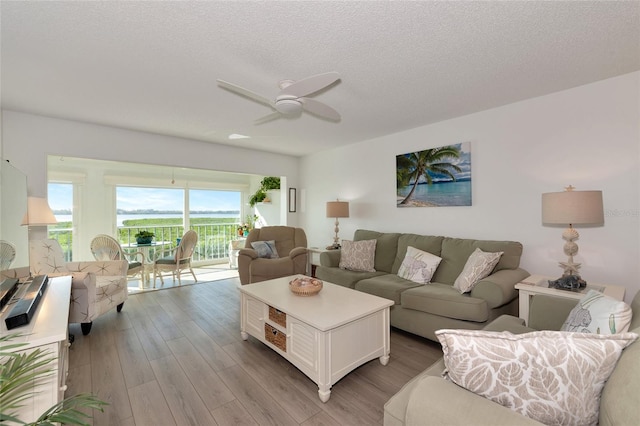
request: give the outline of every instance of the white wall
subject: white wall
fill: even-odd
[[[560,191],[570,183],[579,190],[602,190],[605,204],[605,227],[580,228],[579,251],[575,261],[582,262],[582,276],[588,281],[617,284],[627,287],[627,301],[640,289],[640,210],[639,206],[640,132],[640,73],[636,72],[549,95],[367,141],[357,144],[308,156],[301,160],[301,189],[305,195],[302,226],[307,229],[310,246],[326,246],[332,242],[333,220],[325,217],[325,202],[339,198],[350,202],[350,218],[340,220],[341,237],[349,239],[357,228],[470,238],[518,240],[524,244],[524,252],[521,265],[530,272],[558,276],[562,273],[556,262],[567,259],[563,252],[562,228],[541,226],[541,193]],[[396,208],[395,155],[465,141],[471,141],[473,203],[472,207]]]
[[[3,110],[2,118],[3,146],[3,157],[8,159],[27,174],[30,195],[46,196],[46,158],[48,154],[174,166],[267,175],[286,176],[291,186],[295,186],[298,178],[298,157],[262,152],[198,141],[72,121],[45,117],[11,111]]]

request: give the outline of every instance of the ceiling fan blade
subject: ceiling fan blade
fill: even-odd
[[[330,72],[326,73],[315,75],[293,83],[283,89],[280,93],[282,95],[291,95],[297,97],[304,97],[316,92],[328,86],[341,78],[338,72]]]
[[[272,121],[279,118],[283,118],[281,113],[276,111],[276,112],[269,114],[254,121],[254,125],[258,125],[266,123],[270,121]]]
[[[263,96],[244,88],[234,84],[218,79],[217,81],[219,86],[225,89],[253,100],[269,106],[273,108],[275,103],[271,100]]]
[[[308,98],[301,98],[299,99],[303,104],[303,109],[308,112],[323,118],[334,121],[341,121],[341,116],[337,111],[331,107],[325,104],[314,99]]]

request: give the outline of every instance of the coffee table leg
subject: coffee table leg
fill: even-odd
[[[331,391],[329,387],[325,390],[322,389],[322,387],[320,387],[318,393],[320,400],[324,403],[326,403],[330,398]]]
[[[246,331],[241,331],[241,336],[242,340],[247,340],[248,338],[248,333],[244,332]]]
[[[384,355],[386,356],[381,356],[379,359],[380,363],[384,366],[386,366],[388,363],[390,357],[388,356],[390,355]]]

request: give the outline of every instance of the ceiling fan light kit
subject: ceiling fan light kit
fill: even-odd
[[[288,118],[295,117],[305,111],[324,119],[332,121],[340,121],[341,117],[337,111],[328,105],[317,100],[306,97],[328,87],[340,79],[339,73],[335,72],[330,72],[312,76],[298,81],[284,80],[279,83],[280,91],[273,102],[266,97],[234,84],[218,79],[218,85],[225,89],[271,107],[275,112],[255,121],[259,124],[284,116]]]
[[[280,99],[275,101],[275,109],[280,113],[286,115],[297,115],[301,113],[303,108],[301,103],[294,99]]]

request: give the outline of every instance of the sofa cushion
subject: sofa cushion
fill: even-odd
[[[498,252],[502,250],[503,254],[494,269],[494,272],[504,269],[514,269],[518,268],[523,248],[521,243],[509,241],[502,241],[480,240],[451,238],[445,237],[442,242],[442,250],[440,256],[443,260],[436,271],[432,280],[438,282],[449,284],[453,284],[462,271],[467,260],[477,247],[486,252]]]
[[[444,237],[440,236],[427,236],[412,234],[400,234],[397,245],[397,252],[395,253],[395,257],[392,269],[392,273],[398,273],[400,267],[405,257],[408,246],[414,247],[420,250],[428,252],[436,256],[440,257],[442,244]]]
[[[361,280],[356,283],[354,288],[359,291],[385,298],[394,301],[395,304],[401,304],[401,294],[406,290],[415,287],[423,287],[423,285],[401,278],[393,274],[387,274]]]
[[[630,333],[611,335],[541,331],[515,335],[508,332],[501,333],[482,331],[456,330],[440,330],[435,333],[442,344],[447,377],[458,385],[547,425],[595,425],[598,421],[600,395],[605,383],[613,371],[624,348],[635,341],[639,335]]]
[[[471,291],[480,280],[486,277],[492,272],[503,253],[504,252],[485,252],[478,248],[476,248],[472,254],[468,258],[462,271],[455,281],[453,286],[461,293],[465,293]]]
[[[420,250],[414,247],[408,246],[405,257],[398,271],[397,275],[402,278],[421,284],[428,284],[430,281],[441,260],[441,258],[428,252]]]
[[[640,342],[636,341],[623,351],[614,371],[609,378],[602,393],[600,406],[599,425],[604,426],[633,425],[640,425],[640,409],[638,409],[638,397],[640,393]],[[640,334],[640,327],[629,330],[636,334]],[[635,298],[640,302],[640,291]],[[633,312],[640,312],[640,305],[639,307]]]
[[[364,279],[388,274],[384,272],[366,272],[352,271],[341,269],[334,267],[319,266],[316,270],[316,277],[324,281],[350,288],[354,288],[356,283]]]
[[[402,293],[400,298],[403,308],[421,311],[449,318],[479,322],[486,322],[489,318],[489,309],[486,301],[461,294],[451,286],[446,284],[432,282],[432,283],[426,286],[420,286],[408,289]]]
[[[389,273],[395,273],[398,271],[392,272],[392,269],[398,247],[398,239],[400,235],[399,233],[383,233],[375,231],[365,230],[355,230],[353,241],[369,240],[373,239],[377,240],[376,246],[374,267],[376,271],[381,271]]]
[[[377,241],[373,239],[371,240],[352,241],[346,240],[342,240],[341,256],[339,266],[340,269],[345,269],[354,271],[373,272],[377,272],[374,268],[374,263],[375,249]]]
[[[630,306],[623,302],[615,299],[595,290],[590,290],[578,303],[572,310],[568,316],[561,329],[562,331],[581,332],[601,334],[608,334],[623,333],[628,330],[632,315]]]

